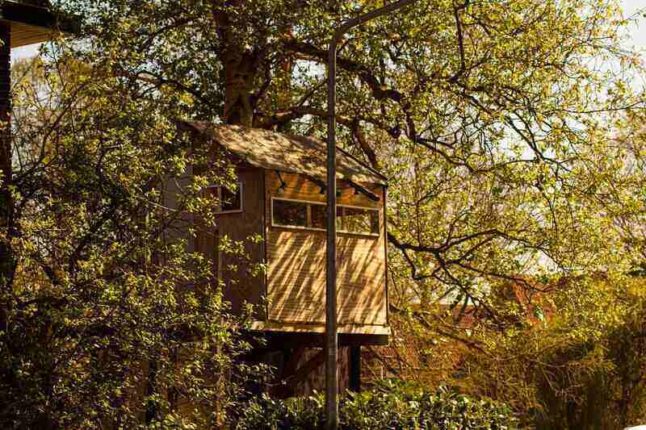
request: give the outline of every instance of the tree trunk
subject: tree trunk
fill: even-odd
[[[227,12],[236,8],[242,2],[238,1],[228,2],[228,7],[222,8],[214,7],[213,15],[217,28],[218,37],[222,45],[223,67],[222,82],[224,86],[225,99],[224,104],[223,121],[228,124],[238,124],[251,127],[253,123],[254,108],[252,98],[252,92],[258,66],[258,54],[250,48],[244,46]]]
[[[224,105],[224,121],[229,124],[240,124],[246,126],[251,127],[253,123],[253,108],[251,99],[253,86],[255,62],[251,53],[238,50],[232,47],[234,49],[228,49],[224,61],[225,104]]]

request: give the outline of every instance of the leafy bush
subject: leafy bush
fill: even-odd
[[[496,399],[509,405],[521,421],[520,425],[543,430],[588,429],[620,430],[646,421],[646,380],[643,376],[646,362],[646,278],[599,273],[592,276],[565,278],[546,284],[551,291],[542,295],[541,299],[552,307],[551,315],[543,321],[520,325],[512,330],[498,331],[494,329],[481,330],[472,339],[480,341],[486,348],[482,351],[472,349],[462,357],[462,380],[453,382],[472,395],[495,395]]]
[[[340,428],[346,430],[394,429],[463,430],[479,429],[500,430],[514,428],[514,420],[508,407],[488,399],[475,400],[447,389],[441,389],[436,392],[429,392],[420,387],[398,381],[388,380],[380,383],[374,389],[360,393],[349,393],[342,400],[340,406]],[[264,395],[260,398],[251,401],[237,423],[236,430],[269,430],[294,429],[299,430],[324,428],[324,401],[321,395],[304,398],[293,398],[285,400],[276,400]]]

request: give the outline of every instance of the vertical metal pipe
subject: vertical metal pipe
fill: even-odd
[[[399,0],[385,6],[344,22],[336,29],[329,45],[328,55],[327,108],[327,209],[326,296],[325,368],[326,372],[326,429],[334,430],[338,429],[338,372],[337,368],[338,346],[336,292],[336,149],[336,140],[335,135],[336,121],[335,117],[336,109],[336,56],[338,43],[344,34],[352,28],[375,18],[397,10],[418,0]]]
[[[335,115],[336,93],[336,37],[330,45],[328,56],[328,112],[327,135],[327,221],[326,276],[326,329],[325,350],[326,358],[325,367],[326,389],[326,429],[331,430],[336,430],[338,426],[338,372],[337,368],[338,346],[336,293],[336,156],[335,133],[336,124]]]

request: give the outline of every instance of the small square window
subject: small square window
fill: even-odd
[[[225,187],[221,187],[221,208],[222,212],[233,211],[237,211],[241,210],[241,184],[239,184],[236,190],[232,191]]]
[[[209,186],[208,190],[210,195],[217,201],[216,213],[223,213],[238,212],[242,211],[242,183],[238,183],[236,189],[234,190],[218,185]]]

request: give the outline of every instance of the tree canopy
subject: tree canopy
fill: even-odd
[[[399,252],[392,266],[395,278],[402,273],[416,281],[401,287],[425,300],[449,292],[457,299],[486,305],[481,287],[492,281],[537,277],[537,266],[569,273],[631,260],[635,247],[624,247],[613,226],[628,206],[638,213],[641,200],[629,183],[643,173],[643,165],[619,168],[634,152],[614,139],[613,118],[621,112],[643,109],[643,95],[630,87],[629,79],[642,71],[639,57],[621,47],[622,27],[627,24],[616,1],[602,0],[547,2],[530,0],[499,2],[421,0],[393,16],[371,22],[349,33],[339,48],[338,122],[344,146],[393,178],[390,190],[390,242]],[[145,2],[75,0],[62,3],[70,10],[85,16],[86,41],[79,49],[108,67],[141,94],[176,100],[181,114],[193,118],[321,135],[325,109],[325,68],[327,41],[337,23],[380,5],[377,1],[344,2],[275,1]]]
[[[200,194],[208,183],[232,181],[232,167],[220,162],[191,179],[184,177],[185,167],[209,163],[176,128],[176,120],[197,119],[323,136],[325,115],[325,64],[329,37],[339,22],[382,5],[379,1],[237,0],[183,1],[61,0],[55,6],[80,18],[82,31],[77,37],[43,47],[43,59],[17,67],[15,89],[14,188],[18,234],[9,242],[18,257],[12,288],[1,300],[11,323],[0,339],[2,419],[11,424],[19,420],[46,428],[88,428],[108,421],[126,427],[141,418],[173,420],[173,398],[162,395],[170,387],[200,402],[218,398],[223,409],[211,413],[211,424],[225,416],[221,380],[208,377],[232,371],[231,358],[247,347],[230,329],[244,323],[228,315],[207,261],[167,237],[170,228],[193,234],[182,214],[200,214],[208,225],[214,204]],[[390,177],[388,206],[390,255],[389,278],[393,317],[407,335],[420,325],[433,340],[449,337],[472,347],[483,339],[465,338],[457,323],[468,311],[481,321],[504,353],[524,337],[512,337],[522,318],[499,300],[498,290],[511,283],[533,292],[547,293],[560,284],[554,278],[574,279],[582,275],[643,276],[646,203],[645,187],[644,92],[629,82],[644,72],[640,57],[622,47],[622,28],[628,24],[615,0],[511,1],[421,0],[395,15],[372,22],[348,34],[339,47],[338,126],[341,146]],[[168,210],[161,182],[176,182],[182,210]],[[144,397],[151,407],[142,409],[125,401],[141,380],[149,381]],[[565,306],[581,292],[571,288],[561,302],[568,313],[564,327],[574,322],[577,309]],[[435,323],[448,307],[452,323]],[[177,368],[178,353],[192,358]],[[153,369],[140,364],[154,356]]]

